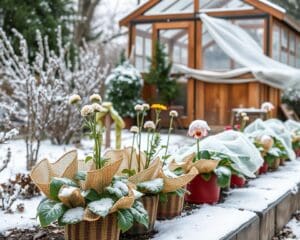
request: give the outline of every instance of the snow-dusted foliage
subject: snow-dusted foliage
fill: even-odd
[[[131,118],[135,117],[135,112],[132,106],[134,106],[139,103],[141,103],[141,90],[143,82],[141,75],[137,69],[128,62],[125,62],[121,65],[117,66],[107,78],[105,83],[106,87],[106,96],[108,100],[112,102],[114,107],[117,111],[122,117],[131,117]]]
[[[26,40],[15,30],[13,30],[19,41],[19,49],[13,49],[12,45],[4,32],[0,28],[0,65],[2,80],[2,85],[0,89],[0,93],[1,107],[7,111],[12,111],[15,124],[21,126],[24,131],[27,148],[27,167],[29,168],[36,163],[41,139],[47,136],[51,138],[52,142],[57,144],[68,143],[72,137],[81,127],[81,120],[76,110],[71,108],[68,103],[68,99],[71,94],[76,93],[82,96],[87,96],[94,92],[99,92],[102,81],[105,76],[108,68],[101,63],[101,59],[97,49],[91,48],[85,44],[82,48],[77,49],[76,57],[71,59],[70,55],[71,45],[69,44],[63,46],[60,27],[57,32],[57,52],[49,49],[47,36],[42,37],[39,31],[37,31],[37,37],[38,51],[34,53],[34,60],[29,59]]]

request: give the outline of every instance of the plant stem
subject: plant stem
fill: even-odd
[[[200,160],[200,139],[197,139],[197,153],[196,160]]]
[[[132,160],[134,147],[135,137],[136,133],[133,133],[133,138],[131,152],[129,164],[129,168],[131,171]]]
[[[163,166],[165,166],[167,157],[169,142],[171,132],[173,128],[172,129],[173,123],[173,117],[170,118],[170,123],[168,132],[167,141],[165,148],[165,152],[163,162]]]

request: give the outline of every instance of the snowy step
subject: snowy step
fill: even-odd
[[[251,180],[246,188],[236,189],[231,190],[227,198],[224,203],[213,206],[203,206],[196,210],[190,215],[168,221],[164,221],[156,223],[156,228],[159,232],[153,238],[157,240],[170,240],[181,239],[192,240],[196,239],[211,240],[225,239],[232,240],[269,240],[288,223],[293,213],[300,209],[300,192],[297,191],[300,184],[300,160],[292,162],[288,162],[276,172],[265,174],[254,180]]]

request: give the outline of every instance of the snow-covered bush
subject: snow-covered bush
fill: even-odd
[[[106,82],[106,98],[113,103],[113,105],[117,112],[123,117],[129,117],[133,118],[137,115],[133,107],[137,104],[142,102],[141,97],[141,90],[143,83],[142,77],[137,69],[133,66],[127,62],[125,62],[113,69],[111,74],[107,77]]]
[[[97,49],[85,45],[77,50],[78,54],[72,61],[70,55],[70,44],[62,45],[61,31],[58,27],[57,36],[57,53],[49,48],[47,35],[43,38],[37,30],[37,38],[38,50],[34,56],[34,60],[30,61],[28,54],[28,50],[26,40],[15,30],[13,30],[19,41],[19,49],[14,50],[9,40],[4,32],[0,28],[0,68],[2,71],[2,81],[6,84],[6,88],[0,87],[0,99],[3,106],[9,111],[14,108],[14,124],[22,127],[25,136],[27,155],[27,168],[30,169],[35,163],[37,159],[41,140],[45,137],[50,137],[53,143],[61,144],[69,142],[75,132],[81,128],[81,119],[72,108],[68,105],[68,99],[71,94],[76,93],[82,95],[89,95],[94,92],[98,92],[107,71],[107,67],[100,64],[101,59]]]
[[[290,89],[285,90],[282,96],[282,102],[287,104],[293,108],[298,115],[300,115],[300,90],[296,88],[294,89],[288,88]]]

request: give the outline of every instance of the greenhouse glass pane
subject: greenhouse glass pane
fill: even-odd
[[[158,15],[165,14],[184,13],[193,13],[194,11],[194,0],[161,0],[160,2],[150,9],[143,14],[146,15]]]
[[[264,26],[265,20],[263,19],[244,19],[242,20],[237,20],[233,21],[233,23],[239,26],[249,34],[263,49],[264,41]]]
[[[148,58],[151,57],[152,53],[152,25],[150,24],[137,24],[136,27],[136,34],[134,50],[135,62],[136,66],[140,71],[144,72],[149,69],[148,68],[149,64]]]
[[[276,25],[274,25],[273,30],[273,42],[272,46],[273,50],[272,48],[273,59],[277,60],[278,62],[280,59],[280,50],[281,46],[280,45],[280,27]]]
[[[225,9],[254,9],[254,7],[248,4],[241,0],[199,0],[200,11],[203,10],[207,9],[211,10],[216,9],[216,10]]]

